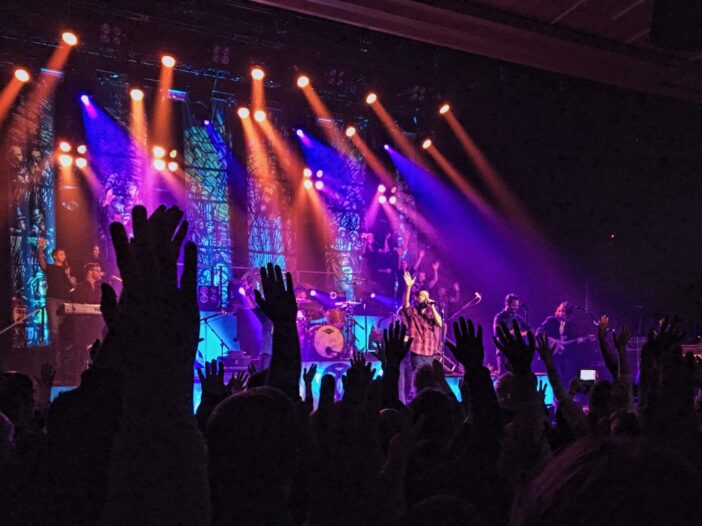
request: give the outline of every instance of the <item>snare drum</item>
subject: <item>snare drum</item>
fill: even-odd
[[[316,330],[314,337],[314,349],[322,357],[333,359],[338,358],[344,347],[344,337],[340,329],[332,325],[323,325]]]

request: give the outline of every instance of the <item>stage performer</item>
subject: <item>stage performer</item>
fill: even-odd
[[[504,308],[495,315],[493,322],[493,335],[497,338],[497,330],[501,323],[505,323],[509,330],[513,331],[513,322],[517,320],[521,335],[524,337],[529,329],[527,322],[519,313],[521,307],[519,295],[512,293],[506,295],[504,302]],[[506,360],[503,354],[498,350],[496,351],[497,375],[501,375],[507,372],[505,365]]]
[[[100,304],[101,296],[101,282],[103,274],[99,263],[93,262],[85,265],[85,274],[84,279],[71,291],[70,298],[73,303],[93,304]]]
[[[59,310],[70,297],[70,291],[76,284],[76,279],[71,276],[70,267],[68,266],[66,252],[62,249],[56,248],[50,253],[55,263],[47,263],[44,252],[47,243],[45,238],[39,238],[36,255],[39,265],[46,277],[47,287],[45,304],[49,327],[49,344],[56,351],[60,350],[60,327],[62,318],[59,314]]]
[[[434,359],[439,358],[438,351],[438,328],[442,327],[443,321],[427,290],[420,290],[415,293],[415,305],[410,304],[411,293],[416,280],[407,271],[403,277],[405,284],[405,291],[403,296],[402,311],[408,325],[408,337],[413,339],[409,352],[410,368],[413,372],[423,365],[431,365]],[[405,374],[405,381],[409,380]]]

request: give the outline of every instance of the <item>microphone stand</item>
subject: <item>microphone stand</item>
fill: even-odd
[[[482,300],[482,296],[474,296],[455,313],[450,317],[449,321],[452,321],[459,316],[468,308],[478,305]]]

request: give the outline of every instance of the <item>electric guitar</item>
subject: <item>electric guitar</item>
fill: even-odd
[[[580,344],[588,342],[592,342],[596,341],[596,335],[592,334],[585,336],[576,338],[566,339],[558,339],[549,337],[548,339],[550,345],[555,345],[556,348],[553,355],[562,354],[565,350],[565,346],[573,344]]]

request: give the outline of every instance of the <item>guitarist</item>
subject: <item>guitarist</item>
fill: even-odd
[[[573,307],[569,302],[563,301],[557,307],[554,315],[547,317],[538,328],[536,332],[536,336],[543,334],[547,336],[551,345],[556,344],[556,349],[554,356],[554,363],[563,382],[568,382],[577,374],[580,364],[575,353],[571,351],[574,346],[592,339],[590,336],[584,337],[576,337],[572,321]]]

